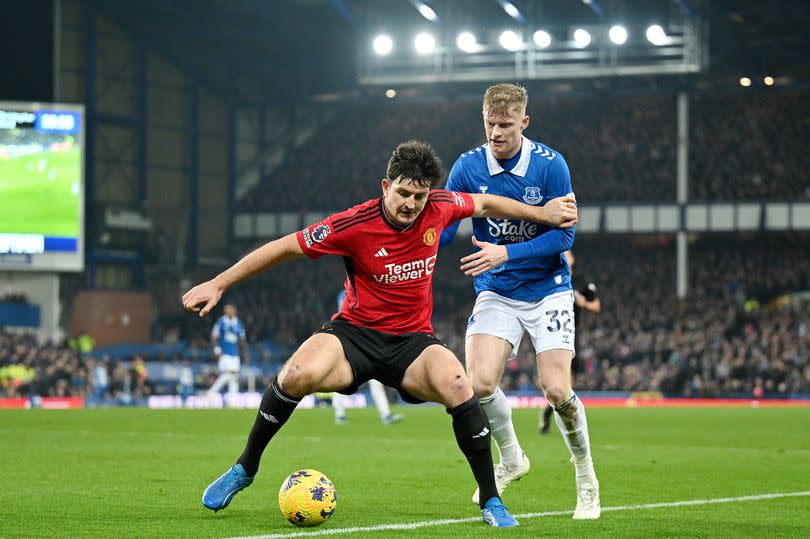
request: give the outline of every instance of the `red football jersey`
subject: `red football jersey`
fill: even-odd
[[[413,223],[404,229],[391,221],[385,211],[382,198],[369,201],[329,217],[298,232],[297,239],[304,253],[313,259],[328,254],[344,256],[347,278],[345,282],[346,295],[339,312],[333,316],[361,326],[393,334],[416,332],[432,333],[432,278],[442,230],[453,222],[471,216],[474,211],[474,203],[469,194],[435,190],[430,192],[425,207]]]

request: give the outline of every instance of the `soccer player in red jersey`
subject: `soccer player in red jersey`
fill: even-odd
[[[453,222],[468,217],[514,218],[566,227],[575,225],[577,217],[574,199],[562,196],[539,208],[498,196],[431,190],[442,177],[442,166],[431,145],[412,140],[397,147],[389,160],[386,177],[382,181],[382,197],[364,203],[260,247],[211,280],[194,287],[183,296],[184,307],[203,316],[210,312],[228,288],[252,275],[286,261],[305,256],[317,258],[325,254],[343,256],[346,267],[346,297],[339,312],[300,346],[265,391],[245,448],[235,464],[203,492],[203,505],[215,511],[226,508],[235,494],[252,483],[265,447],[293,412],[301,398],[309,393],[336,391],[351,395],[359,385],[373,378],[398,390],[405,401],[416,403],[430,401],[444,405],[451,416],[457,443],[468,461],[480,490],[480,505],[484,522],[497,528],[519,525],[499,499],[494,478],[488,421],[459,360],[434,336],[431,321],[432,305],[431,284],[442,230]]]

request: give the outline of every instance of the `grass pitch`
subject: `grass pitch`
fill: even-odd
[[[140,409],[36,410],[0,411],[0,537],[173,537],[217,538],[303,533],[345,537],[559,537],[810,537],[810,496],[649,508],[635,507],[646,504],[810,491],[810,408],[708,409],[590,409],[588,413],[594,457],[601,484],[602,509],[611,508],[596,522],[573,521],[569,514],[523,517],[519,528],[499,531],[484,527],[470,498],[475,486],[465,460],[456,447],[449,416],[439,407],[405,408],[406,420],[399,425],[381,426],[374,410],[349,410],[349,425],[334,426],[331,409],[299,410],[269,447],[254,485],[237,495],[230,507],[216,514],[203,508],[199,499],[205,486],[229,467],[240,453],[254,416],[254,411],[159,411]],[[575,504],[573,469],[558,431],[542,438],[536,431],[537,410],[516,410],[513,418],[532,465],[531,474],[508,488],[503,498],[514,514],[572,511]],[[307,530],[296,529],[281,516],[276,503],[278,488],[288,473],[304,467],[319,469],[335,482],[338,494],[337,512],[323,527]],[[351,528],[475,517],[475,521],[428,525],[417,529],[345,530]]]
[[[65,237],[75,237],[79,235],[81,202],[78,186],[81,181],[81,156],[79,147],[60,152],[47,152],[0,160],[0,233],[40,234],[48,236]]]

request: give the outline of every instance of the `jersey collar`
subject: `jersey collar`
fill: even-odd
[[[416,220],[409,225],[405,227],[400,226],[391,220],[387,214],[386,210],[385,210],[383,197],[381,197],[378,204],[381,217],[384,223],[392,229],[397,232],[402,232],[407,230],[415,224]]]
[[[525,177],[529,164],[531,156],[531,141],[525,137],[522,137],[521,155],[519,160],[510,173],[521,177]],[[485,146],[487,166],[490,176],[494,176],[505,171],[493,154],[488,143]]]

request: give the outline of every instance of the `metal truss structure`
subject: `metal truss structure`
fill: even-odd
[[[668,26],[664,44],[656,46],[644,39],[634,39],[618,46],[608,39],[609,25],[582,26],[594,39],[587,47],[578,46],[573,39],[557,40],[545,49],[535,43],[529,30],[515,30],[522,44],[518,50],[510,51],[498,44],[498,32],[489,32],[484,43],[474,52],[463,52],[455,44],[455,36],[449,35],[432,53],[420,55],[408,47],[402,47],[386,56],[378,56],[364,39],[358,47],[358,81],[366,85],[396,85],[426,83],[579,78],[591,78],[613,76],[662,75],[698,73],[708,65],[708,30],[700,21],[684,17],[679,23]],[[550,33],[557,36],[570,35],[572,28],[549,28]]]

